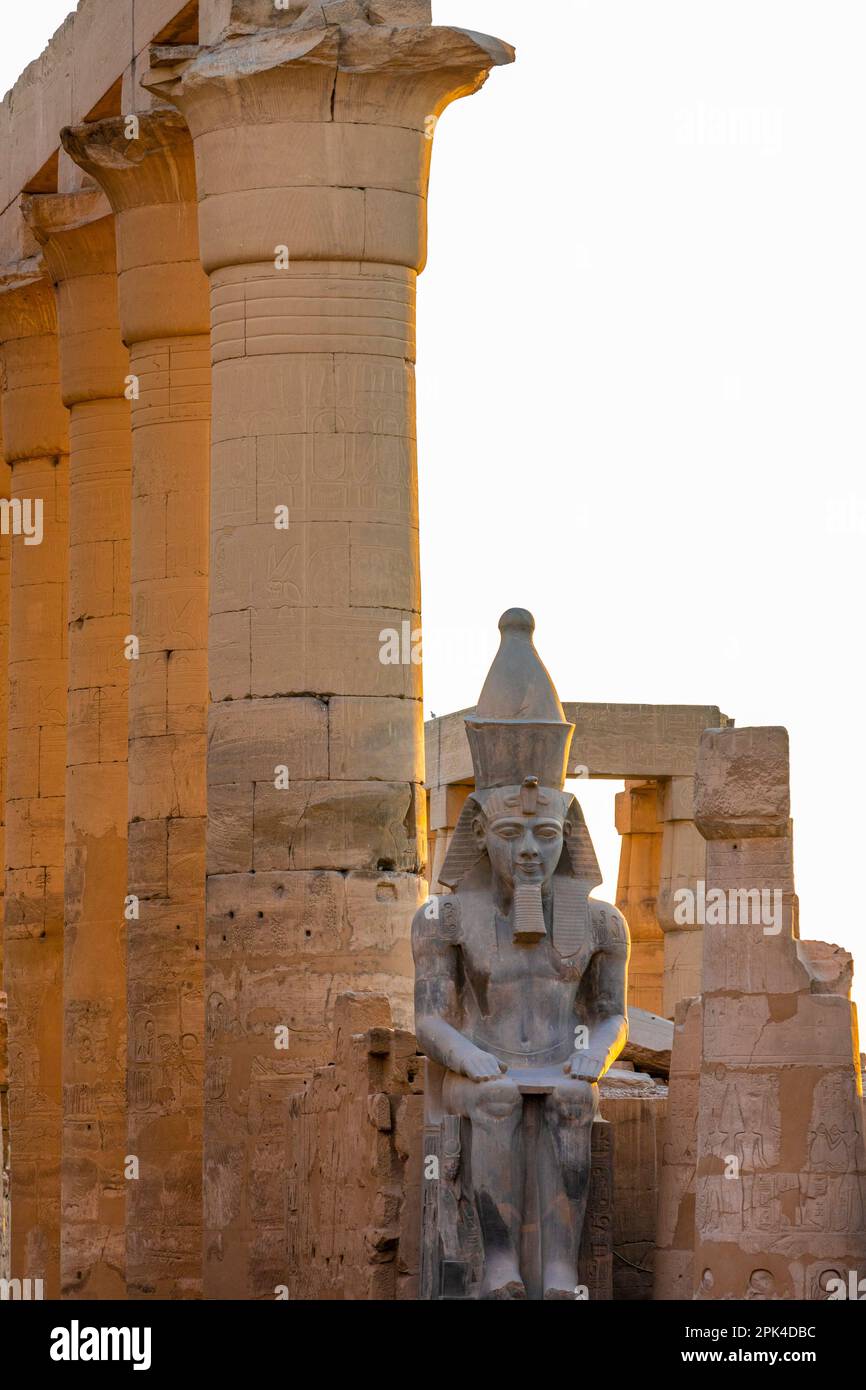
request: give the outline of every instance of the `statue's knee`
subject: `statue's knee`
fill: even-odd
[[[573,1080],[557,1085],[547,1099],[547,1108],[554,1111],[560,1116],[575,1120],[584,1119],[588,1121],[594,1118],[598,1107],[598,1088],[589,1082],[581,1080]]]
[[[514,1114],[521,1104],[521,1097],[517,1086],[512,1082],[504,1078],[478,1084],[474,1108],[478,1116],[499,1119],[504,1119]]]

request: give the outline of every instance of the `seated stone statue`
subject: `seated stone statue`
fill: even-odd
[[[626,981],[629,942],[626,921],[613,906],[588,899],[602,879],[580,806],[563,788],[574,727],[566,721],[558,696],[533,644],[534,619],[524,610],[512,609],[500,619],[501,644],[474,713],[465,720],[477,783],[460,815],[439,879],[454,892],[429,899],[413,918],[417,1038],[428,1059],[427,1116],[451,1137],[441,1158],[444,1179],[452,1183],[459,1173],[459,1217],[470,1250],[475,1242],[477,1275],[457,1297],[575,1299],[578,1283],[578,1256],[589,1182],[591,1127],[598,1108],[598,1082],[627,1042]]]

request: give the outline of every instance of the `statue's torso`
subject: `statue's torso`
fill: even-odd
[[[597,948],[597,931],[591,915],[583,944],[576,955],[565,961],[553,946],[550,934],[532,944],[514,943],[512,923],[498,914],[487,896],[457,894],[453,947],[460,953],[462,982],[460,992],[462,1030],[477,1044],[511,1066],[543,1066],[568,1060],[575,1049],[575,1028],[582,1023],[580,986]]]

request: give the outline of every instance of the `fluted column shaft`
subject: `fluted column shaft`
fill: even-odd
[[[118,324],[114,221],[102,193],[33,196],[27,212],[57,287],[62,393],[70,412],[70,499],[69,712],[66,805],[62,1208],[62,1291],[69,1297],[105,1298],[125,1296],[125,1161],[126,947],[124,904],[127,888],[127,778],[130,490],[130,406],[125,394],[129,365]]]
[[[5,851],[4,984],[8,994],[8,1030],[11,1175],[11,1277],[43,1279],[46,1297],[58,1298],[60,1286],[61,1041],[62,1030],[64,806],[66,746],[68,547],[68,418],[61,399],[56,314],[53,292],[34,266],[32,278],[0,295],[0,338],[3,342],[3,453],[11,472],[11,496],[19,508],[10,512],[9,675]]]
[[[479,87],[493,64],[513,56],[504,44],[418,22],[397,29],[365,22],[296,29],[297,9],[283,13],[263,6],[259,30],[246,22],[210,50],[154,50],[149,87],[181,108],[195,140],[202,259],[211,281],[213,396],[208,778],[207,1017],[205,1120],[205,1289],[209,1296],[270,1296],[286,1280],[287,1200],[283,1176],[284,1115],[288,1094],[333,1054],[332,1009],[340,989],[384,990],[401,1022],[411,1018],[410,920],[424,886],[423,717],[417,640],[420,622],[414,379],[415,281],[425,261],[427,180],[434,118],[452,100]]]
[[[128,945],[128,1151],[139,1169],[127,1187],[127,1285],[130,1297],[190,1298],[201,1295],[201,1188],[207,688],[207,609],[210,400],[209,302],[207,281],[199,261],[193,153],[188,131],[177,111],[143,113],[132,140],[126,120],[105,120],[62,132],[65,149],[102,186],[116,214],[120,323],[130,354],[132,390],[132,633],[138,645],[138,658],[130,662]]]

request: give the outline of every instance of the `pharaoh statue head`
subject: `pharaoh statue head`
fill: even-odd
[[[529,942],[546,934],[543,900],[553,896],[553,945],[565,958],[578,952],[588,919],[588,895],[602,879],[580,806],[564,785],[574,726],[566,720],[558,695],[533,643],[534,619],[528,611],[509,609],[499,621],[500,645],[475,710],[465,721],[475,775],[475,788],[464,805],[440,874],[440,881],[457,892],[487,890],[513,905],[514,939]]]

